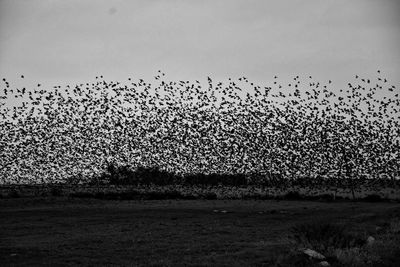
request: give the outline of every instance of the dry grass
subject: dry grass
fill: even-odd
[[[0,249],[0,266],[168,266],[312,266],[316,263],[301,254],[293,244],[285,240],[295,225],[310,225],[316,219],[325,224],[329,222],[335,225],[347,225],[355,234],[373,231],[377,225],[384,227],[379,232],[382,237],[374,234],[377,246],[372,249],[389,266],[395,252],[389,242],[397,242],[392,233],[398,233],[399,223],[390,219],[395,215],[399,217],[400,203],[334,202],[276,201],[202,200],[110,201],[95,199],[72,199],[56,197],[54,198],[17,198],[0,200],[0,226],[1,230]],[[345,262],[359,254],[361,259],[366,259],[361,250],[353,250],[343,247],[341,252],[337,249],[328,254],[330,263],[337,266],[344,266],[339,260]],[[342,242],[332,241],[333,247]],[[338,256],[335,263],[335,251]]]
[[[282,261],[281,259],[277,261],[279,266],[280,261],[284,263],[283,266],[294,263],[294,266],[305,266],[318,264],[318,260],[313,260],[309,258],[305,258],[301,251],[306,248],[313,249],[326,256],[328,262],[333,266],[347,266],[351,267],[374,266],[400,266],[400,260],[397,255],[400,255],[400,218],[392,218],[385,226],[374,234],[374,240],[371,244],[367,242],[368,234],[366,230],[362,231],[356,231],[348,226],[324,222],[316,222],[297,225],[292,230],[292,245],[291,249],[290,260]]]

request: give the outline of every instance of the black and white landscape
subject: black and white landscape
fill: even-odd
[[[314,266],[398,266],[400,251],[400,56],[397,46],[400,42],[399,4],[394,1],[255,1],[24,1],[0,0],[0,187],[0,265],[5,266]]]

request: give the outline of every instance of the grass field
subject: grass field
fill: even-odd
[[[400,219],[400,203],[333,202],[335,203],[303,201],[249,200],[155,200],[112,201],[58,197],[47,198],[26,198],[0,199],[0,266],[188,266],[312,266],[313,262],[296,251],[303,244],[294,242],[290,237],[294,226],[316,223],[342,224],[363,240],[372,235],[376,240],[377,248],[361,246],[354,257],[354,250],[341,251],[341,262],[331,257],[330,262],[332,266],[356,266],[368,258],[368,263],[372,266],[395,266],[400,262],[396,256],[400,232],[400,225],[390,223]],[[379,242],[389,246],[383,248]],[[348,257],[362,258],[354,260]]]

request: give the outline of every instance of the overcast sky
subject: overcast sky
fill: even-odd
[[[80,0],[0,0],[0,75],[11,81],[18,80],[19,75],[24,74],[27,81],[41,82],[50,85],[72,83],[93,80],[96,75],[102,74],[111,80],[124,80],[129,77],[151,77],[160,69],[167,73],[168,79],[204,79],[209,75],[220,81],[229,77],[237,78],[244,75],[255,81],[268,83],[276,73],[281,77],[292,77],[296,75],[312,75],[322,81],[330,79],[337,83],[348,81],[356,74],[375,77],[377,69],[381,69],[393,84],[398,84],[400,79],[400,0],[282,0],[271,1],[239,0]]]

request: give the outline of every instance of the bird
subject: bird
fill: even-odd
[[[161,83],[153,84],[143,79],[136,83],[129,82],[98,80],[74,85],[19,89],[8,83],[1,93],[1,101],[27,94],[24,104],[10,108],[0,104],[0,117],[19,123],[9,125],[0,120],[0,131],[7,133],[7,151],[0,151],[0,162],[16,162],[18,165],[1,165],[0,176],[9,181],[20,181],[35,183],[39,177],[45,181],[59,182],[75,177],[72,170],[100,175],[105,158],[112,158],[121,166],[154,166],[183,173],[200,172],[237,173],[247,169],[247,174],[279,173],[280,183],[286,186],[307,176],[308,182],[323,183],[324,169],[334,170],[342,159],[343,148],[350,144],[346,157],[351,158],[363,169],[373,168],[383,172],[384,149],[378,149],[379,143],[384,147],[396,148],[394,140],[387,141],[384,133],[390,129],[398,129],[399,102],[394,102],[392,95],[378,98],[377,90],[384,90],[381,85],[371,88],[367,84],[371,80],[366,78],[360,85],[349,83],[347,90],[340,89],[338,96],[327,86],[313,80],[302,83],[306,88],[296,86],[300,83],[299,75],[292,76],[289,88],[282,90],[282,85],[261,87],[244,76],[237,79],[246,83],[241,87],[235,79],[229,79],[229,83],[220,82],[209,76],[205,86],[197,80],[193,82],[185,80],[168,82],[163,80],[162,72],[158,71],[157,78]],[[361,149],[377,156],[366,156],[357,149]],[[343,174],[333,171],[331,178]],[[394,92],[394,86],[387,88],[389,92]],[[367,107],[363,113],[362,105]]]

